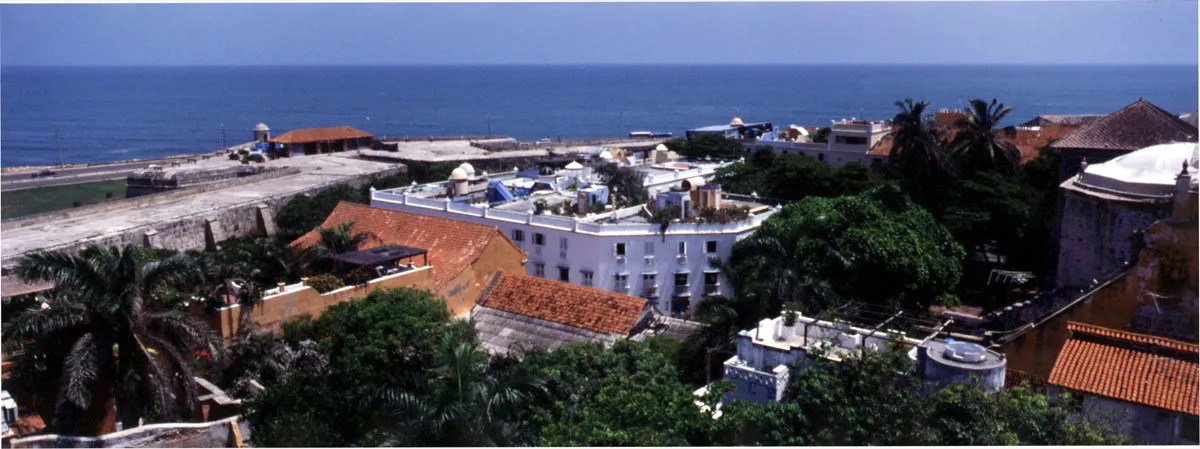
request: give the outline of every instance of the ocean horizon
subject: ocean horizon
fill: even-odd
[[[453,64],[412,65],[126,66],[0,66],[0,167],[58,164],[55,132],[57,128],[65,163],[93,163],[203,152],[251,140],[253,125],[265,121],[276,135],[294,128],[352,126],[379,136],[488,135],[525,139],[612,137],[643,130],[683,134],[684,129],[728,122],[735,114],[750,122],[823,126],[842,118],[890,119],[897,111],[894,103],[905,98],[929,101],[931,110],[965,108],[969,98],[997,99],[1014,109],[1004,124],[1018,124],[1041,114],[1108,114],[1142,97],[1175,114],[1197,110],[1197,69],[1196,65],[1023,64]]]

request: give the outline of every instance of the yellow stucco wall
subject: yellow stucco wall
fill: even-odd
[[[499,270],[518,273],[525,273],[524,259],[526,255],[505,238],[493,238],[484,249],[480,256],[473,264],[450,281],[438,293],[444,297],[452,315],[457,316],[467,316],[491,281]]]

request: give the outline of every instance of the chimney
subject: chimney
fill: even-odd
[[[1192,176],[1188,170],[1188,163],[1186,159],[1182,165],[1182,169],[1176,179],[1173,202],[1172,218],[1178,220],[1184,220],[1197,215],[1196,193],[1191,191],[1191,182]]]

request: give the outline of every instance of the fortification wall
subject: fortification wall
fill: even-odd
[[[239,416],[206,423],[175,423],[153,424],[95,437],[77,437],[51,434],[12,440],[12,448],[84,448],[107,447],[233,447],[244,443],[250,438],[250,429],[247,422]]]

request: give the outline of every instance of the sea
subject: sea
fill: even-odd
[[[820,126],[845,118],[890,119],[898,110],[895,103],[906,98],[929,101],[931,110],[965,108],[970,98],[996,99],[1013,109],[1005,124],[1018,124],[1041,114],[1108,114],[1142,97],[1174,114],[1197,110],[1198,81],[1197,66],[893,65],[544,65],[505,66],[92,67],[0,67],[0,166],[50,165],[62,163],[95,163],[205,152],[252,140],[252,127],[263,121],[275,135],[296,128],[352,126],[379,136],[503,135],[524,140],[623,136],[632,131],[670,132],[680,136],[688,128],[727,123],[737,114],[747,122]]]

